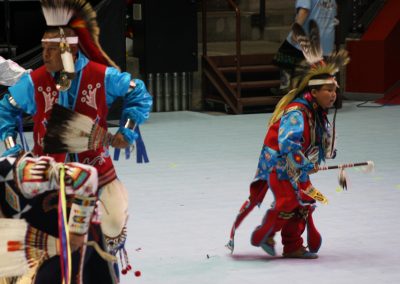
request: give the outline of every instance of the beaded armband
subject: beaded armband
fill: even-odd
[[[8,150],[14,147],[15,145],[16,147],[16,144],[14,138],[11,136],[7,136],[9,137],[6,137],[4,141],[6,151],[7,150]]]
[[[134,91],[133,90],[136,86],[135,82],[134,81],[130,81],[128,92]]]
[[[45,156],[42,156],[38,158],[33,157],[28,153],[20,158],[17,162],[15,166],[15,177],[17,185],[20,191],[25,198],[30,199],[52,189],[56,187],[57,174],[54,169],[55,162],[53,158]]]
[[[69,219],[69,224],[68,222],[70,232],[75,234],[82,235],[86,234],[88,230],[93,212],[95,207],[96,201],[96,197],[75,196],[71,208]]]
[[[9,103],[14,107],[16,108],[20,108],[19,106],[13,97],[10,95],[8,98]]]
[[[303,193],[317,201],[320,202],[324,204],[328,204],[328,199],[317,189],[311,185],[307,188],[307,189],[303,191]]]
[[[132,120],[128,118],[126,124],[125,122],[125,126],[123,127],[133,130],[137,127],[135,126],[137,126],[135,122]]]

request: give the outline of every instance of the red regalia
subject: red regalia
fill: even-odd
[[[74,110],[92,118],[94,123],[98,124],[107,130],[107,124],[105,120],[108,112],[104,86],[104,79],[106,66],[93,62],[89,62],[82,70],[82,74],[75,103]],[[43,147],[42,140],[46,132],[46,123],[51,114],[52,105],[56,103],[58,99],[59,93],[56,87],[55,81],[51,74],[47,72],[44,65],[31,73],[31,75],[35,88],[35,99],[37,106],[37,111],[34,117],[34,147],[33,152],[37,155],[43,155]],[[92,165],[98,170],[99,176],[99,187],[110,182],[116,178],[116,174],[107,148],[99,148],[98,150],[92,151],[87,151],[77,154],[79,162]],[[54,154],[50,156],[55,158],[57,162],[64,162],[66,158],[66,154]]]
[[[268,210],[263,225],[256,229],[256,233],[252,235],[252,244],[258,246],[262,245],[267,239],[272,238],[276,231],[282,230],[282,238],[285,245],[285,252],[296,251],[302,244],[302,240],[301,235],[306,227],[308,232],[308,245],[311,251],[318,252],[322,240],[320,235],[315,226],[312,217],[312,213],[315,207],[307,205],[305,206],[300,205],[299,198],[303,205],[308,204],[312,204],[314,200],[302,192],[305,189],[310,185],[310,181],[302,182],[298,182],[299,191],[299,195],[297,195],[290,181],[279,179],[275,170],[272,170],[269,181],[270,189],[266,180],[258,179],[251,183],[249,199],[244,203],[235,221],[231,231],[230,240],[228,246],[233,252],[235,231],[256,205],[262,203],[268,188],[274,193],[275,201],[275,205],[273,209]],[[304,124],[302,152],[305,152],[309,147],[315,143],[314,138],[311,134],[314,127],[314,115],[305,105],[297,102],[293,102],[285,107],[285,112],[294,111],[301,111],[303,116]],[[280,123],[280,119],[270,126],[264,140],[264,145],[278,152],[279,152],[278,138],[278,134]],[[284,237],[289,234],[291,237]],[[298,238],[293,238],[294,234]]]
[[[298,182],[299,195],[297,195],[290,180],[283,180],[279,178],[275,170],[270,173],[269,184],[269,189],[273,192],[275,199],[275,203],[274,207],[267,211],[266,215],[262,224],[253,232],[251,240],[252,244],[258,246],[263,246],[265,242],[272,238],[276,232],[282,231],[282,241],[284,245],[284,253],[289,253],[297,250],[302,246],[303,242],[301,235],[307,226],[308,232],[308,244],[310,251],[314,252],[318,251],[322,241],[319,233],[316,229],[312,217],[313,207],[305,204],[313,204],[314,200],[302,192],[311,184],[309,180],[305,182]],[[302,152],[305,153],[308,148],[315,143],[311,134],[314,127],[314,115],[305,105],[297,102],[292,102],[286,106],[284,112],[296,111],[300,111],[303,116],[304,123],[302,147]],[[278,143],[278,133],[281,121],[280,119],[270,126],[264,140],[264,145],[278,152],[280,151]],[[262,180],[258,180],[251,184],[250,189],[251,195],[263,188],[268,188],[267,181]]]
[[[296,70],[297,74],[293,81],[294,88],[279,101],[270,120],[262,151],[260,157],[256,177],[250,186],[250,196],[242,205],[232,227],[227,247],[233,252],[235,231],[254,207],[262,202],[269,188],[273,193],[275,200],[271,208],[266,213],[261,223],[254,231],[251,238],[251,243],[255,246],[260,247],[270,255],[275,255],[274,240],[272,240],[276,232],[281,231],[284,256],[298,258],[316,258],[322,239],[314,225],[312,214],[315,208],[315,200],[326,204],[327,200],[310,182],[308,176],[315,171],[316,166],[326,158],[334,158],[334,130],[330,141],[328,131],[326,115],[318,109],[319,105],[306,99],[307,92],[313,89],[319,90],[316,86],[331,85],[338,85],[334,75],[349,61],[347,51],[341,50],[323,59],[319,38],[319,29],[315,22],[311,21],[308,36],[299,24],[295,23],[292,27],[294,35],[299,42],[306,60],[300,64]],[[301,112],[303,123],[297,127],[302,131],[293,143],[300,145],[301,149],[292,151],[292,145],[288,144],[282,153],[283,141],[293,133],[285,133],[285,128],[281,128],[281,119],[284,114],[292,111]],[[308,251],[303,245],[302,234],[307,227],[308,234]],[[299,121],[294,114],[289,114],[293,120],[289,122],[295,124]],[[286,135],[280,142],[280,131]],[[302,98],[308,101],[303,103]]]

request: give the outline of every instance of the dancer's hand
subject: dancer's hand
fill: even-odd
[[[111,142],[111,146],[115,148],[126,148],[130,146],[130,145],[125,139],[123,134],[119,132],[114,135],[112,140]]]
[[[319,168],[319,166],[316,162],[314,165],[314,168],[307,173],[310,175],[318,172]]]

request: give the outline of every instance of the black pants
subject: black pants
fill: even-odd
[[[31,205],[33,207],[22,216],[32,226],[53,236],[58,237],[57,215],[58,195],[58,191],[49,191],[35,198]],[[93,248],[88,246],[85,255],[82,276],[83,284],[112,284],[116,282],[112,279],[116,279],[114,269],[110,269],[108,262],[102,259]],[[39,269],[35,279],[35,284],[61,284],[62,280],[60,259],[59,256],[54,256],[43,263]],[[89,231],[89,235],[88,239],[97,242],[101,248],[103,239],[100,225],[91,224]],[[80,252],[77,251],[72,254],[72,263],[71,284],[77,283],[76,281],[80,263]]]
[[[115,283],[112,278],[108,265],[97,253],[92,247],[87,247],[85,255],[82,278],[83,282],[82,284],[111,284]],[[43,263],[38,270],[34,284],[62,284],[62,276],[59,256],[54,256]],[[76,284],[77,282],[79,268],[80,254],[78,250],[72,254],[72,263],[71,284]]]

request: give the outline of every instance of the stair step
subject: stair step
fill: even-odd
[[[253,81],[241,82],[240,85],[241,89],[263,89],[268,88],[279,87],[280,85],[280,80],[267,80],[263,81]],[[231,82],[230,85],[231,87],[236,88],[237,84],[236,82]]]
[[[278,72],[280,68],[274,65],[254,65],[252,66],[241,66],[240,71],[243,73],[262,72]],[[230,67],[220,67],[218,68],[221,72],[226,73],[236,73],[236,66],[232,66]]]
[[[242,54],[240,58],[242,67],[243,66],[268,65],[272,65],[272,62],[275,55],[275,53],[261,53],[259,54]],[[236,55],[231,54],[229,55],[209,56],[209,58],[213,61],[216,66],[221,67],[231,67],[236,66]]]
[[[262,39],[269,41],[282,43],[287,37],[291,29],[291,26],[287,25],[283,25],[285,26],[268,26],[264,28],[263,35]]]
[[[239,99],[242,105],[245,106],[255,106],[264,105],[262,106],[271,105],[276,105],[279,101],[281,98],[281,96],[262,96],[258,97],[251,97],[241,98]]]
[[[207,42],[215,42],[236,41],[236,15],[234,11],[211,11],[207,12]],[[253,13],[241,11],[239,20],[241,24],[240,30],[240,34],[241,40],[247,40],[252,41],[256,39],[252,36],[251,17]],[[198,34],[198,38],[199,42],[202,41],[202,13],[198,12],[197,16]]]

